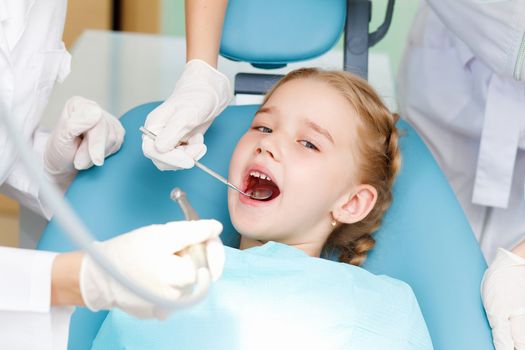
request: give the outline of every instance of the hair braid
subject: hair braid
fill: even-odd
[[[391,189],[401,166],[401,156],[399,148],[399,132],[395,124],[400,117],[396,114],[389,114],[384,121],[386,134],[382,144],[384,152],[382,157],[384,161],[384,175],[380,183],[374,185],[378,193],[378,199],[375,206],[365,219],[359,222],[352,224],[344,224],[333,231],[327,243],[339,251],[339,259],[340,261],[359,266],[364,262],[369,252],[375,245],[375,240],[371,235],[379,229],[383,217],[393,200]]]
[[[341,71],[325,71],[314,68],[302,68],[289,73],[274,86],[265,97],[265,103],[275,90],[284,83],[296,79],[316,79],[325,82],[337,90],[348,100],[355,110],[359,120],[359,132],[361,136],[358,141],[360,181],[374,187],[378,194],[375,206],[363,220],[350,224],[342,224],[335,228],[328,238],[324,247],[338,252],[340,261],[360,266],[366,258],[368,253],[375,245],[375,239],[371,236],[380,227],[383,216],[392,203],[392,187],[401,166],[401,156],[398,143],[399,135],[396,123],[399,118],[397,114],[390,112],[373,88],[364,80],[347,72]]]

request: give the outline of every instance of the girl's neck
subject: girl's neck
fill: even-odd
[[[320,257],[320,256],[324,243],[320,242],[302,242],[304,243],[292,244],[287,245],[294,247],[303,251],[307,254],[313,257]],[[263,245],[267,242],[263,241],[257,240],[243,236],[241,236],[240,245],[241,250]],[[280,242],[286,244],[288,243]]]

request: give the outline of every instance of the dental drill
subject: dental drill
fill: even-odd
[[[191,259],[197,271],[197,276],[202,275],[207,275],[207,279],[211,279],[211,274],[209,270],[209,266],[207,256],[206,243],[200,243],[189,246],[176,254],[180,256],[189,256]],[[188,200],[185,192],[178,188],[174,188],[171,192],[170,196],[172,200],[176,201],[180,207],[184,215],[186,220],[198,220],[199,218],[197,213],[190,204]],[[188,292],[185,289],[184,292]]]

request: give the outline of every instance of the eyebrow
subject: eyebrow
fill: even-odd
[[[306,121],[306,125],[318,133],[322,135],[328,139],[333,145],[334,143],[334,141],[331,135],[328,131],[312,121],[307,119]]]
[[[305,124],[316,132],[320,134],[326,138],[333,144],[335,143],[331,135],[328,131],[309,119],[306,119]],[[263,113],[267,113],[278,112],[275,110],[277,109],[272,106],[268,107],[264,106],[256,112],[256,114]]]
[[[259,109],[256,113],[256,114],[263,113],[270,113],[276,110],[275,109],[274,107],[269,107],[263,106],[263,107]]]

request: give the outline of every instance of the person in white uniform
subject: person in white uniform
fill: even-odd
[[[463,208],[488,262],[495,261],[485,277],[484,286],[485,307],[492,327],[495,343],[498,349],[513,349],[518,343],[518,334],[525,334],[525,283],[506,282],[499,272],[512,271],[507,276],[519,276],[525,281],[525,272],[523,260],[524,252],[516,247],[525,236],[525,0],[490,1],[452,0],[423,0],[415,19],[398,75],[398,101],[401,115],[411,123],[425,140],[448,179]],[[508,251],[515,248],[514,254]]]
[[[62,37],[66,11],[66,0],[37,1],[33,0],[0,0],[0,113],[14,122],[24,138],[42,158],[47,179],[65,190],[78,170],[103,165],[104,158],[119,150],[125,133],[118,120],[92,101],[79,97],[74,97],[66,103],[60,120],[51,135],[38,131],[38,125],[54,84],[66,78],[70,68],[70,56],[63,44]],[[73,305],[84,305],[93,310],[118,307],[131,314],[143,318],[165,318],[168,312],[135,296],[119,285],[82,252],[56,253],[0,247],[0,347],[12,349],[66,349],[69,321]],[[174,259],[172,254],[196,242],[207,242],[209,264],[214,280],[221,274],[224,259],[222,246],[218,237],[223,227],[214,219],[188,222],[176,222],[140,228],[107,241],[95,243],[122,272],[141,281],[146,281],[153,291],[176,300],[180,294],[176,288],[195,281],[195,267],[183,259]],[[226,2],[210,2],[195,0],[188,7],[188,31],[193,31],[193,37],[188,36],[188,47],[193,55],[175,89],[181,93],[170,99],[172,103],[191,106],[197,104],[207,108],[194,111],[192,115],[196,122],[188,121],[179,126],[187,131],[179,136],[192,139],[188,146],[162,153],[153,148],[149,153],[167,154],[174,169],[193,166],[191,159],[205,154],[201,128],[191,135],[186,135],[203,122],[209,123],[227,105],[231,95],[228,79],[215,69],[219,44],[206,45],[211,37],[208,30],[216,30],[219,37],[223,19],[214,12],[216,3],[224,14]],[[40,197],[38,187],[27,174],[5,129],[0,128],[0,190],[19,201],[23,205],[49,218],[53,214]],[[157,112],[158,119],[169,120],[173,115],[165,116]]]

